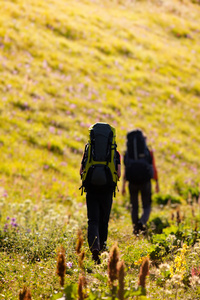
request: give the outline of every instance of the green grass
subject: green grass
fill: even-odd
[[[0,169],[0,250],[1,259],[4,263],[0,265],[0,294],[3,299],[15,299],[24,284],[30,286],[34,299],[49,299],[56,291],[60,291],[58,279],[55,273],[56,263],[56,249],[61,244],[68,248],[67,261],[73,261],[72,273],[66,275],[69,286],[72,282],[78,282],[78,272],[77,260],[74,248],[77,230],[81,227],[84,232],[86,257],[85,262],[87,270],[96,270],[91,260],[86,241],[86,221],[85,198],[79,191],[80,185],[79,168],[84,146],[88,139],[88,127],[97,121],[108,122],[116,128],[118,149],[123,156],[125,148],[127,131],[140,126],[148,136],[148,142],[155,151],[161,191],[160,196],[153,195],[153,208],[149,223],[150,235],[166,225],[170,228],[174,223],[166,224],[179,205],[185,217],[180,240],[184,242],[193,241],[195,220],[199,226],[199,208],[195,201],[198,197],[200,142],[200,89],[199,85],[200,37],[199,25],[200,7],[198,2],[186,0],[146,1],[107,0],[44,1],[0,0],[2,11],[0,15],[0,153],[1,160]],[[137,241],[132,235],[130,213],[126,208],[129,202],[128,196],[121,197],[121,182],[119,182],[119,191],[114,201],[109,230],[109,243],[110,247],[117,239],[121,255],[124,259],[127,270],[127,285],[131,285],[131,279],[136,283],[139,269],[134,263],[142,256],[156,252],[156,242],[165,254],[166,246],[163,241],[171,234],[167,233],[158,242],[141,238]],[[153,297],[162,299],[166,297],[162,283],[168,280],[160,275],[154,281],[151,273],[148,285]],[[198,297],[198,288],[184,286],[187,290],[185,297]],[[16,218],[18,225],[18,231],[10,223],[11,218]],[[196,214],[193,218],[190,202],[192,196]],[[198,249],[189,244],[189,252],[198,254]],[[188,253],[188,275],[193,267]],[[99,270],[104,277],[107,261]],[[95,288],[95,279],[90,275],[90,286]],[[4,232],[4,225],[9,224],[8,231]],[[168,248],[174,249],[171,240]],[[172,263],[171,259],[167,256],[166,261]],[[158,257],[159,265],[163,257]]]

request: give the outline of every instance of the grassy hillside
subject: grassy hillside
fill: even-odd
[[[160,182],[161,194],[170,196],[165,198],[166,202],[177,195],[177,189],[185,201],[192,196],[188,192],[191,187],[198,191],[200,160],[200,84],[200,33],[199,26],[200,10],[199,1],[175,0],[152,1],[104,0],[44,0],[0,0],[1,13],[0,18],[0,155],[0,247],[5,252],[0,252],[1,258],[5,263],[0,270],[0,280],[3,284],[0,293],[6,299],[15,299],[18,292],[25,282],[30,282],[34,291],[34,299],[49,299],[55,290],[59,290],[56,275],[52,275],[55,265],[56,246],[63,242],[68,250],[68,260],[76,261],[74,250],[77,229],[81,226],[86,236],[86,213],[84,203],[85,197],[81,196],[79,189],[80,185],[79,168],[84,146],[88,139],[88,127],[97,121],[108,122],[116,128],[118,148],[122,155],[125,149],[126,133],[136,127],[143,128],[148,137],[148,143],[154,149]],[[169,230],[160,238],[149,240],[139,239],[137,243],[131,232],[130,216],[125,206],[128,201],[128,196],[124,197],[117,193],[111,216],[109,242],[119,241],[129,275],[138,273],[137,261],[142,257],[157,251],[156,244],[162,244],[161,258],[165,256],[164,248],[166,237],[171,234]],[[183,236],[177,235],[176,247],[182,247],[181,242],[195,238],[189,228],[195,226],[194,212],[198,213],[195,220],[199,222],[199,208],[184,206],[181,213],[191,218],[184,223]],[[174,207],[161,210],[155,205],[150,219],[162,217],[165,223],[159,224],[165,227]],[[6,221],[16,218],[21,231],[19,237],[15,231],[16,225],[15,221],[8,225]],[[70,281],[77,280],[78,272],[68,270]],[[155,297],[158,287],[154,281],[151,291]],[[87,270],[94,268],[89,257],[86,266]],[[173,242],[168,250],[174,255],[175,250]],[[28,265],[41,260],[41,265],[37,264]],[[98,272],[105,272],[105,265]],[[198,248],[192,253],[199,255]],[[8,257],[10,251],[16,254]],[[41,279],[38,284],[38,273]]]
[[[118,147],[122,154],[125,147],[125,136],[127,131],[138,126],[144,129],[148,136],[149,142],[155,150],[161,185],[163,191],[173,190],[174,181],[180,177],[184,180],[199,180],[200,130],[198,124],[200,113],[199,63],[200,59],[200,44],[199,19],[200,7],[188,1],[145,1],[141,2],[121,1],[44,1],[31,1],[27,2],[20,1],[1,1],[1,6],[4,12],[0,17],[1,26],[0,33],[1,80],[0,84],[1,102],[0,106],[1,118],[1,164],[0,169],[2,182],[10,197],[29,197],[33,198],[50,197],[48,187],[55,193],[51,197],[59,198],[78,195],[79,179],[78,170],[84,145],[87,140],[88,126],[98,121],[108,122],[117,128]],[[51,177],[57,177],[54,182]]]

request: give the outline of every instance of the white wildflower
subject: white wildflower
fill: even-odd
[[[170,265],[166,263],[161,263],[163,264],[160,264],[159,268],[161,272],[166,272],[170,270]]]
[[[200,284],[200,278],[197,276],[195,275],[189,278],[190,284],[192,287],[192,288],[196,288],[196,286]]]

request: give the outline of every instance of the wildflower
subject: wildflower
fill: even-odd
[[[46,164],[42,167],[46,170],[49,169],[49,165]]]
[[[101,254],[101,258],[103,261],[104,262],[107,264],[109,259],[109,253],[108,252],[104,252],[102,253]]]
[[[32,299],[31,296],[30,290],[26,287],[24,286],[22,291],[19,292],[19,300],[31,300]]]
[[[194,275],[195,276],[192,276],[189,278],[190,284],[192,287],[192,288],[196,288],[197,285],[200,285],[200,278],[198,276]]]
[[[73,265],[73,263],[71,262],[67,262],[66,265],[69,269],[71,269]]]
[[[31,199],[26,199],[24,202],[24,203],[26,206],[30,206],[32,203]]]
[[[167,238],[166,237],[166,241],[172,244],[173,244],[176,239],[176,236],[172,234],[169,234]]]
[[[118,279],[117,278],[117,264],[119,260],[119,251],[117,245],[118,244],[114,244],[111,249],[110,252],[108,266],[108,274],[110,283],[113,284],[114,280]]]
[[[187,250],[187,245],[185,244],[183,244],[183,248],[180,251],[180,255],[178,255],[175,257],[173,265],[170,268],[170,273],[171,278],[175,276],[173,275],[177,275],[181,277],[181,281],[182,279],[183,281],[184,275],[186,272],[186,263],[185,254]]]
[[[162,264],[160,264],[159,269],[160,273],[165,277],[168,277],[170,274],[170,265],[166,263]]]
[[[70,108],[75,109],[76,108],[76,104],[72,103],[71,105],[70,103]]]
[[[184,286],[182,282],[182,275],[176,274],[172,276],[171,279],[172,284],[176,285],[177,286],[181,286],[179,287],[183,286],[182,287]]]
[[[56,131],[54,126],[50,126],[49,129],[50,133],[53,133],[54,135],[55,131]]]
[[[166,272],[170,270],[170,265],[166,263],[162,263],[164,264],[160,264],[159,268],[161,272]]]
[[[4,232],[7,232],[8,230],[8,226],[10,225],[6,223],[4,226]]]
[[[8,195],[7,191],[4,191],[3,195],[1,196],[5,197],[8,197]]]
[[[134,262],[135,265],[141,265],[142,262],[147,258],[149,258],[149,255],[148,255],[144,257],[140,257],[138,261]]]
[[[195,267],[192,267],[191,271],[191,275],[194,276],[200,276],[200,266],[199,268]]]
[[[102,269],[107,270],[108,266],[109,257],[109,253],[107,252],[102,252],[100,256],[101,264]]]
[[[60,278],[60,285],[63,286],[64,286],[64,280],[66,268],[65,253],[65,249],[61,246],[58,253],[57,264],[57,274]]]
[[[144,289],[145,287],[145,283],[146,277],[149,273],[149,259],[150,258],[146,257],[143,262],[141,266],[139,276],[139,280],[138,285],[143,287]]]
[[[18,226],[16,222],[16,218],[12,218],[11,221],[10,225],[13,227],[17,227]]]

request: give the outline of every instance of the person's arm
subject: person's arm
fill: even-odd
[[[86,153],[86,148],[85,146],[85,150],[82,157],[81,164],[79,172],[80,176],[81,176],[83,172],[85,167]]]
[[[118,179],[121,177],[121,157],[119,151],[116,151],[116,168]]]
[[[117,167],[117,172],[118,180],[121,176],[121,164],[118,164]]]
[[[158,174],[156,166],[155,159],[153,153],[153,151],[151,151],[152,160],[153,170],[153,175],[154,173],[153,179],[154,179],[156,183],[155,188],[156,193],[158,193],[160,190],[159,185]]]
[[[83,168],[83,164],[81,163],[80,169],[79,174],[80,172],[80,176],[81,176],[84,169]]]
[[[125,170],[124,172],[122,186],[122,195],[124,196],[126,193],[126,181]]]

